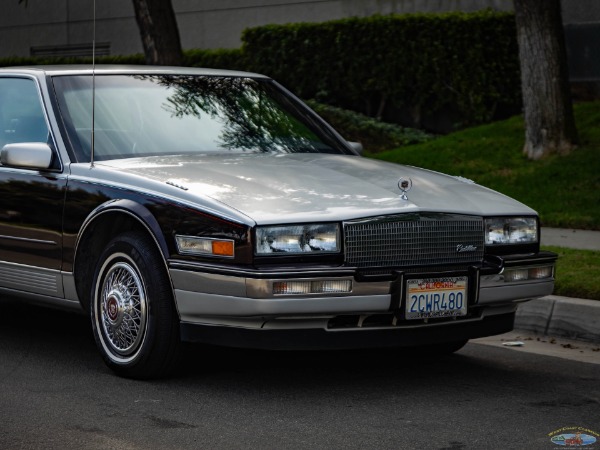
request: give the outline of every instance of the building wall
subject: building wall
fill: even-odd
[[[213,0],[203,1],[201,6],[195,0],[172,0],[177,14],[184,48],[237,48],[241,45],[240,36],[243,29],[270,23],[309,22],[319,22],[355,16],[364,17],[376,14],[427,12],[454,11],[473,11],[488,7],[503,10],[511,8],[511,0],[249,0],[245,1],[227,0]]]
[[[0,17],[0,57],[21,56],[30,56],[32,48],[52,46],[65,46],[91,44],[93,37],[93,0],[28,0],[28,7],[18,4],[18,0],[2,0],[2,13]],[[111,44],[111,54],[125,54],[141,52],[141,43],[138,29],[135,20],[132,2],[125,0],[96,0],[96,42],[107,42]]]
[[[566,45],[568,53],[570,80],[578,85],[576,96],[586,98],[600,98],[600,0],[563,0],[563,19],[565,26]]]
[[[270,23],[317,22],[353,16],[362,17],[377,14],[447,11],[472,11],[488,7],[501,10],[511,9],[512,0],[202,0],[173,0],[184,48],[237,48],[241,45],[240,36],[243,29]],[[55,46],[71,46],[91,43],[93,30],[93,0],[28,0],[28,7],[18,4],[18,0],[1,0],[4,4],[0,20],[0,57],[15,56],[30,56],[32,48]],[[96,0],[96,42],[110,43],[110,54],[129,54],[143,52],[131,0]]]

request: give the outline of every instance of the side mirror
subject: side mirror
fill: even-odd
[[[364,149],[362,143],[358,142],[349,142],[348,140],[348,143],[353,150],[358,154],[360,155],[362,154]]]
[[[13,143],[7,144],[0,150],[0,163],[4,166],[23,168],[27,168],[43,170],[50,167],[52,159],[52,151],[48,144],[35,142],[27,142],[23,143]]]

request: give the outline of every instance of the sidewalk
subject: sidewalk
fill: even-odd
[[[594,300],[576,299],[551,295],[546,297],[534,300],[521,304],[517,312],[515,323],[515,329],[532,331],[537,334],[581,340],[600,344],[600,301]],[[550,228],[541,228],[541,244],[587,250],[600,250],[600,231],[574,230]]]
[[[600,231],[580,230],[563,229],[542,227],[541,230],[541,244],[548,246],[556,246],[576,249],[591,250],[600,250]]]

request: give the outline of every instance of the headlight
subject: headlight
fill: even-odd
[[[538,239],[537,219],[533,217],[521,218],[508,218],[500,217],[498,218],[491,218],[485,219],[485,241],[486,245],[526,244],[533,243],[537,243]]]
[[[256,233],[256,254],[286,253],[291,254],[322,253],[324,252],[331,253],[340,251],[339,227],[338,224],[311,224],[309,225],[275,226],[258,227]]]

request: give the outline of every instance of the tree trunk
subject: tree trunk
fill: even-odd
[[[573,113],[568,74],[566,52],[561,14],[560,0],[514,0],[521,71],[522,91],[526,130],[524,151],[530,159],[536,160],[551,154],[566,154],[575,148],[578,138]]]
[[[143,44],[146,62],[147,64],[164,65],[181,65],[183,58],[179,33],[175,14],[172,5],[171,0],[133,0],[134,9]]]

